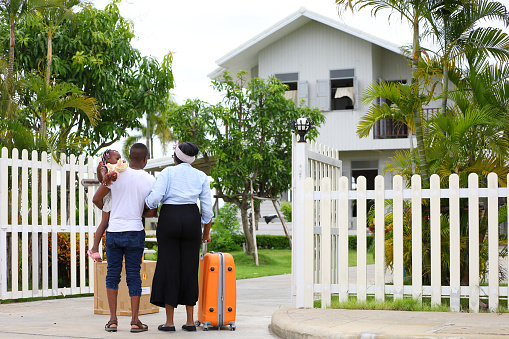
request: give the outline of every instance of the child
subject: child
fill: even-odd
[[[114,150],[108,150],[103,153],[102,161],[98,164],[97,172],[98,180],[104,185],[108,186],[118,178],[118,174],[126,169],[128,165],[126,162],[121,160],[121,156],[119,152]],[[96,231],[93,247],[86,253],[96,262],[102,262],[102,258],[98,251],[99,244],[108,225],[109,217],[111,209],[111,193],[108,193],[103,200],[104,205],[102,211],[102,220]]]

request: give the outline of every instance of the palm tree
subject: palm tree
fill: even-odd
[[[49,87],[51,70],[52,52],[52,43],[53,35],[56,30],[61,23],[72,18],[75,14],[71,11],[73,7],[80,4],[82,2],[79,0],[61,0],[58,6],[46,8],[39,8],[38,10],[43,20],[42,20],[46,28],[46,31],[48,35],[47,58],[46,73],[46,82]]]
[[[124,157],[128,156],[130,147],[135,143],[144,138],[149,138],[146,145],[150,145],[150,153],[153,158],[153,151],[154,137],[158,138],[162,147],[162,152],[164,156],[168,149],[168,144],[174,140],[173,135],[164,115],[159,112],[155,112],[147,116],[147,125],[150,127],[144,126],[134,131],[140,132],[133,135],[131,134],[124,142],[122,148],[122,153]]]
[[[73,134],[71,131],[73,124],[72,122],[78,118],[80,114],[84,114],[89,122],[92,126],[96,125],[99,118],[99,111],[96,99],[86,97],[81,90],[74,85],[69,83],[57,83],[51,86],[47,86],[45,79],[37,75],[29,74],[25,80],[25,92],[22,96],[29,99],[24,108],[22,117],[24,125],[40,132],[42,137],[47,138],[49,127],[55,126],[62,140]]]
[[[383,119],[390,119],[397,120],[408,128],[410,147],[410,152],[412,163],[412,173],[415,173],[415,167],[416,163],[414,154],[413,133],[415,129],[414,113],[414,107],[421,107],[421,102],[426,99],[422,96],[417,98],[413,97],[412,86],[403,83],[387,82],[381,82],[372,84],[366,88],[363,95],[360,100],[370,106],[365,114],[358,123],[357,134],[360,138],[367,137],[376,125],[377,122]],[[390,106],[385,100],[378,104],[374,103],[380,98],[391,101]]]
[[[352,10],[361,10],[370,6],[372,15],[375,16],[381,10],[385,9],[390,11],[389,19],[394,14],[398,15],[402,20],[405,19],[412,27],[413,32],[412,53],[412,85],[413,97],[419,97],[418,72],[419,61],[421,48],[420,47],[419,33],[421,23],[429,11],[432,1],[428,0],[335,0],[340,13],[348,9]],[[429,178],[422,126],[421,107],[415,107],[413,112],[419,163],[419,165],[424,187],[429,186]]]
[[[509,51],[507,47],[509,43],[509,35],[498,29],[491,27],[476,27],[482,19],[501,20],[505,25],[509,24],[509,18],[506,7],[500,3],[487,0],[438,0],[426,17],[427,33],[431,35],[440,48],[438,52],[443,71],[442,76],[443,93],[442,98],[442,113],[446,113],[447,105],[447,95],[449,82],[448,75],[449,69],[453,68],[462,61],[467,53],[490,56],[501,62],[509,62]]]
[[[24,16],[34,13],[35,10],[49,7],[58,6],[62,0],[0,0],[0,15],[8,22],[10,29],[10,45],[8,69],[6,80],[8,90],[7,95],[8,95],[7,110],[7,117],[11,118],[12,112],[12,102],[14,95],[13,89],[14,61],[15,39],[15,27],[17,22]]]

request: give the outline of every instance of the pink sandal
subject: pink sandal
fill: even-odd
[[[92,252],[89,250],[88,249],[87,254],[94,262],[102,262],[102,259],[100,254],[98,253],[100,252]]]

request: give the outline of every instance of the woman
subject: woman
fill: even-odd
[[[193,310],[198,298],[198,284],[199,252],[202,241],[211,242],[209,234],[212,216],[212,201],[209,181],[205,173],[193,168],[190,164],[194,161],[199,148],[191,142],[184,142],[175,147],[174,160],[176,166],[168,167],[159,174],[150,194],[146,198],[145,202],[148,208],[155,208],[162,202],[158,223],[157,232],[158,257],[152,285],[151,304],[166,308],[166,322],[157,328],[163,331],[175,331],[174,320],[174,308],[178,305],[186,305],[187,321],[181,328],[187,331],[196,331],[193,318]],[[202,213],[201,216],[197,204],[198,197],[201,203]],[[203,236],[201,228],[202,222],[204,225]]]

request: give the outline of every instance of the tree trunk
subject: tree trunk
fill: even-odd
[[[151,115],[148,111],[147,114],[147,118],[146,135],[146,145],[149,150],[151,150],[151,135],[150,130],[151,128],[150,123],[150,119]],[[150,153],[149,158],[153,158],[153,154],[151,154]]]
[[[242,224],[246,243],[246,253],[250,255],[253,253],[255,247],[254,244],[254,240],[250,226],[248,215],[248,211],[249,207],[247,206],[240,206]]]
[[[52,38],[50,34],[48,37],[47,57],[46,74],[46,86],[49,87],[50,83],[51,66],[52,56]]]
[[[411,161],[412,167],[412,174],[416,174],[416,161],[414,151],[413,138],[413,134],[410,130],[409,132],[409,136],[410,150]]]
[[[447,100],[448,85],[448,81],[449,83],[447,72],[448,74],[448,66],[445,64],[444,63],[442,79],[443,84],[443,88],[442,95],[443,95],[442,102],[442,114],[446,114],[447,110],[447,104],[448,98]]]
[[[429,176],[427,166],[427,161],[424,146],[423,133],[422,129],[421,108],[419,103],[414,109],[414,116],[415,128],[419,162],[420,172],[422,179],[423,185],[425,188],[429,187]],[[418,99],[419,93],[417,74],[418,64],[420,52],[419,39],[419,22],[415,21],[413,24],[413,49],[412,72],[412,89],[414,98]]]
[[[15,36],[15,22],[11,20],[10,27],[10,45],[9,58],[7,74],[7,93],[8,97],[7,108],[7,118],[12,118],[12,101],[13,95],[12,91],[13,79],[14,58]]]

